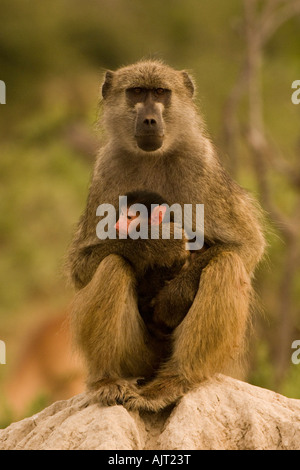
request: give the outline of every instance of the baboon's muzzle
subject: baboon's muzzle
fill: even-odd
[[[163,122],[162,114],[161,110],[161,106],[151,100],[150,100],[138,108],[135,130],[135,136],[138,147],[145,151],[154,151],[158,149],[162,146],[164,137]]]

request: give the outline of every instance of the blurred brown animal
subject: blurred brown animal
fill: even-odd
[[[57,400],[66,399],[84,391],[84,384],[81,363],[79,358],[75,356],[71,346],[70,334],[68,322],[68,316],[65,312],[59,315],[43,321],[31,334],[25,344],[21,346],[19,353],[19,358],[9,378],[5,387],[5,392],[7,404],[9,408],[16,417],[21,417],[28,412],[36,400],[42,397],[49,404]]]

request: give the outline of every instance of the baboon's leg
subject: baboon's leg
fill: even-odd
[[[153,411],[157,411],[174,402],[190,389],[197,385],[203,380],[216,372],[224,372],[226,365],[236,358],[242,347],[246,328],[251,290],[249,277],[238,254],[231,252],[223,252],[210,262],[207,267],[203,270],[198,291],[192,306],[183,321],[175,330],[173,334],[174,347],[172,356],[160,370],[155,379],[140,389],[139,393],[132,396],[123,404],[129,409],[145,409]]]
[[[72,311],[72,320],[75,339],[84,354],[88,369],[87,385],[89,390],[93,390],[100,401],[106,404],[112,404],[124,399],[134,386],[130,384],[130,378],[151,374],[154,357],[144,323],[138,311],[135,287],[135,278],[132,270],[128,263],[121,257],[117,255],[110,255],[101,262],[90,283],[76,294]]]

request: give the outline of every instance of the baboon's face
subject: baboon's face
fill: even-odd
[[[135,87],[126,89],[126,97],[130,108],[135,110],[136,115],[134,129],[134,137],[139,148],[145,151],[154,151],[158,149],[162,146],[165,135],[165,128],[163,116],[164,109],[170,104],[171,98],[171,90],[163,88],[153,88]]]
[[[132,151],[138,149],[148,153],[166,149],[186,131],[188,116],[194,108],[192,107],[193,84],[186,72],[178,72],[158,62],[149,61],[122,68],[115,72],[107,72],[102,89],[104,105],[104,116],[107,129],[111,137],[120,145]]]

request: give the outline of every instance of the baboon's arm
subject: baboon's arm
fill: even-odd
[[[156,325],[164,328],[166,327],[172,329],[176,328],[187,314],[196,296],[199,286],[201,274],[204,269],[211,261],[222,253],[228,252],[235,249],[235,245],[229,245],[219,244],[208,247],[204,252],[194,253],[190,262],[186,269],[182,270],[176,277],[167,283],[165,287],[158,294],[155,299],[154,317],[153,320]]]
[[[185,248],[185,241],[183,238],[179,239],[174,239],[174,226],[171,222],[170,227],[170,239],[164,239],[160,238],[156,240],[148,239],[140,239],[134,240],[130,238],[126,239],[113,239],[99,240],[98,243],[89,245],[86,243],[78,244],[74,244],[69,255],[71,274],[72,279],[76,287],[80,289],[89,283],[102,260],[111,254],[117,254],[123,257],[133,266],[135,271],[138,276],[142,274],[148,267],[157,266],[171,266],[177,261],[181,259],[185,260],[187,256],[187,252]]]

